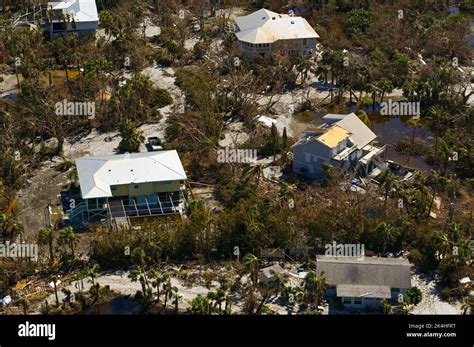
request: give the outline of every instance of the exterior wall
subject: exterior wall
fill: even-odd
[[[153,183],[153,188],[154,192],[175,192],[180,190],[181,186],[181,182],[179,181],[170,181],[166,182],[157,182]]]
[[[53,36],[58,36],[63,35],[67,33],[76,33],[81,36],[82,36],[86,35],[90,33],[94,33],[98,28],[99,24],[99,22],[84,22],[76,23],[75,28],[73,27],[73,23],[68,22],[70,23],[67,23],[67,32],[65,32],[61,30],[57,31],[53,31],[53,25],[51,24],[46,24],[44,28],[44,30]]]
[[[128,196],[129,194],[129,185],[118,185],[116,186],[112,186],[111,189],[112,193],[114,197],[119,196]]]
[[[345,160],[341,161],[337,161],[333,160],[331,162],[332,165],[340,168],[344,170],[348,170],[349,168],[357,166],[358,161],[363,157],[363,151],[361,150],[356,150],[348,156]]]
[[[271,44],[252,44],[245,42],[241,41],[240,44],[243,55],[253,57],[257,56],[259,54],[264,57],[268,57],[272,53],[280,50],[285,52],[289,52],[293,51],[303,56],[308,57],[312,55],[316,52],[316,39],[296,39],[292,40],[284,40],[275,42]]]
[[[114,197],[123,196],[130,196],[134,197],[143,196],[153,195],[155,193],[175,192],[180,191],[181,185],[181,181],[168,181],[166,182],[151,182],[139,184],[121,185],[113,186],[112,193]],[[136,189],[135,186],[139,186]]]
[[[142,196],[151,195],[154,193],[153,188],[153,184],[154,183],[150,182],[148,183],[134,184],[130,184],[129,187],[129,196],[134,197]]]
[[[368,308],[375,309],[379,309],[381,304],[382,298],[368,298],[340,297],[341,301],[346,308],[357,310],[358,309],[362,310]],[[391,300],[397,300],[399,294],[406,294],[408,288],[391,288]],[[330,286],[326,289],[325,296],[333,298],[337,296],[336,286]],[[355,301],[360,300],[360,304]]]
[[[324,172],[323,165],[325,163],[330,163],[330,159],[332,154],[332,150],[318,142],[313,141],[305,144],[302,144],[293,148],[293,171],[304,175],[310,178],[318,178]],[[301,171],[303,168],[303,172]]]
[[[356,298],[342,297],[341,300],[345,307],[348,308],[357,310],[358,309],[367,309],[365,308],[377,309],[380,307],[381,301],[383,299],[375,298]],[[358,302],[356,301],[359,300]]]

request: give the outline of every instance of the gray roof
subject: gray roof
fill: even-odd
[[[355,113],[348,114],[328,114],[323,117],[325,123],[320,128],[322,133],[325,129],[329,130],[336,126],[337,126],[351,133],[349,137],[352,143],[360,150],[377,138],[377,136]],[[317,137],[311,136],[307,136],[302,139],[293,145],[292,147],[297,147],[309,141],[319,141]]]
[[[365,146],[371,142],[376,139],[377,136],[371,131],[369,127],[363,123],[357,115],[352,113],[345,116],[339,121],[334,124],[350,132],[352,142],[356,145],[358,149],[362,149]]]
[[[363,259],[351,257],[338,257],[318,255],[316,265],[317,273],[319,276],[323,272],[327,280],[330,285],[342,285],[381,286],[386,286],[392,288],[407,288],[411,287],[411,264],[405,258],[394,258],[364,257]]]
[[[386,286],[381,286],[359,285],[352,285],[342,284],[337,286],[337,297],[354,297],[377,298],[383,298],[387,299],[391,298],[391,292],[390,287]]]

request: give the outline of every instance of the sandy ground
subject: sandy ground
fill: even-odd
[[[231,148],[237,147],[237,145],[245,143],[249,138],[248,134],[245,132],[244,127],[242,122],[235,122],[228,124],[226,129],[224,133],[225,137],[219,141],[219,145],[223,147],[233,147]]]
[[[19,217],[25,228],[25,235],[34,235],[39,229],[44,228],[46,219],[45,214],[48,203],[54,205],[59,203],[58,195],[68,180],[65,174],[59,173],[52,168],[60,159],[55,157],[52,161],[46,162],[41,170],[37,171],[29,184],[18,193]],[[94,156],[113,155],[117,151],[120,140],[119,132],[100,133],[95,130],[80,139],[70,138],[65,141],[64,150],[65,157],[72,160],[84,156]],[[175,84],[174,69],[154,66],[144,70],[143,73],[149,77],[155,86],[169,91],[173,99],[173,104],[160,109],[163,117],[158,124],[146,124],[140,127],[146,137],[155,136],[164,137],[165,121],[175,107],[179,108],[184,102],[184,97],[180,89]],[[146,151],[145,144],[141,144],[140,151]]]
[[[102,287],[107,286],[112,290],[123,295],[134,295],[136,292],[141,290],[141,284],[138,282],[133,282],[128,277],[128,272],[118,272],[116,273],[104,274],[97,278],[97,281]],[[188,287],[184,285],[182,280],[173,277],[171,280],[172,285],[177,287],[182,298],[180,300],[180,307],[184,309],[190,307],[189,302],[198,295],[206,296],[209,291],[206,287],[199,285],[195,285],[191,287]],[[80,286],[80,282],[75,282],[63,287],[60,283],[60,288],[66,288],[73,293],[79,292]],[[91,284],[90,279],[84,279],[84,291],[90,290]],[[55,297],[53,293],[46,300],[51,304],[55,302]],[[65,296],[59,289],[58,294],[58,298],[61,303]],[[170,299],[170,308],[172,305]]]
[[[424,274],[414,273],[412,276],[412,285],[418,287],[422,292],[422,301],[411,311],[413,314],[424,315],[432,314],[436,315],[451,314],[462,314],[461,304],[457,303],[449,303],[442,300],[440,294],[441,290],[437,281],[429,276]]]
[[[15,74],[0,74],[0,75],[3,79],[3,80],[0,84],[0,97],[5,97],[9,95],[9,94],[16,93],[18,88],[17,79]]]
[[[436,315],[451,314],[462,314],[460,303],[453,304],[442,301],[440,297],[440,290],[435,280],[425,275],[421,275],[418,273],[412,273],[412,285],[420,288],[423,294],[422,302],[415,307],[410,313],[420,315],[432,314]],[[176,277],[172,277],[172,285],[177,287],[182,298],[180,300],[180,307],[186,309],[190,307],[189,302],[198,295],[206,296],[209,291],[219,288],[219,282],[212,281],[210,290],[202,284],[202,272],[206,271],[206,267],[198,266],[189,273],[197,276],[192,284],[186,283],[181,279]],[[141,286],[139,282],[132,282],[128,277],[128,272],[124,272],[106,273],[99,276],[97,282],[102,286],[109,286],[111,290],[124,295],[132,295],[141,290]],[[272,297],[265,303],[278,314],[287,314],[287,308],[282,300],[276,297]],[[304,280],[297,278],[296,271],[298,265],[288,263],[283,267],[294,274],[288,278],[286,285],[293,286],[302,285]],[[241,312],[242,300],[234,296],[232,308],[233,313],[237,313]],[[60,289],[65,287],[74,293],[79,291],[79,283],[74,282],[64,286],[60,284]],[[84,290],[88,290],[91,286],[90,280],[84,279]],[[54,303],[55,298],[53,293],[47,299],[49,303]],[[64,294],[58,290],[58,296],[60,301],[64,299]],[[326,304],[323,314],[328,314],[328,308]],[[245,283],[247,276],[243,276],[240,282]],[[221,270],[225,271],[223,267]]]
[[[50,167],[46,167],[36,172],[34,177],[30,179],[30,183],[24,188],[18,192],[16,200],[18,204],[18,215],[19,221],[24,225],[24,232],[23,236],[27,239],[33,238],[34,240],[37,231],[48,226],[49,220],[47,210],[47,205],[57,205],[60,201],[59,194],[63,187],[68,181],[67,174],[58,172]]]
[[[165,121],[175,107],[179,109],[180,105],[184,105],[184,97],[182,92],[175,84],[174,70],[171,68],[162,68],[157,66],[153,66],[142,71],[143,74],[150,78],[154,86],[168,91],[171,95],[173,99],[173,103],[160,109],[160,111],[163,117],[158,124],[146,124],[140,127],[143,132],[145,137],[153,136],[164,137]],[[117,132],[100,133],[94,130],[87,136],[76,141],[70,139],[65,143],[64,152],[67,157],[73,159],[85,155],[97,156],[100,155],[112,155],[117,151],[119,143],[121,139]],[[140,151],[146,151],[145,144],[141,144]]]

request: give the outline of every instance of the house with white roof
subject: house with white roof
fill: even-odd
[[[381,146],[376,143],[377,137],[367,125],[362,122],[356,114],[351,113],[346,115],[340,114],[329,114],[323,117],[325,123],[317,128],[306,130],[302,139],[293,145],[293,171],[311,179],[318,179],[324,172],[324,166],[329,165],[340,168],[343,171],[352,169],[362,176],[367,176],[374,177],[379,174],[384,166],[383,157],[387,146]]]
[[[47,21],[43,26],[44,30],[52,37],[69,33],[74,32],[80,35],[84,35],[95,32],[99,25],[99,18],[95,0],[64,0],[66,1],[53,2],[49,2],[47,6]]]
[[[354,257],[341,257],[322,255],[317,255],[316,262],[316,272],[318,276],[324,276],[329,286],[326,291],[327,297],[337,297],[346,308],[353,309],[363,309],[367,308],[378,309],[382,300],[397,301],[400,294],[404,295],[411,286],[411,265],[408,260],[401,258],[365,257],[364,258]]]
[[[269,56],[273,51],[282,51],[294,53],[306,57],[313,56],[316,52],[316,43],[319,36],[305,18],[284,14],[279,14],[265,9],[261,9],[251,14],[235,18],[236,26],[236,36],[239,42],[244,55],[253,57],[260,56],[264,58]]]
[[[76,160],[76,165],[79,181],[82,201],[74,203],[66,215],[70,221],[77,219],[85,221],[110,220],[120,218],[146,217],[182,213],[185,206],[184,183],[187,177],[177,152],[173,150],[165,150],[163,151],[92,157],[84,157]]]

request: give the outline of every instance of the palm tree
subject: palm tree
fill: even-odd
[[[151,281],[151,286],[154,288],[156,288],[156,294],[158,302],[160,301],[160,289],[162,282],[162,274],[157,273],[155,270],[150,270],[149,273],[149,277]]]
[[[166,313],[167,302],[170,297],[171,299],[172,294],[172,290],[171,277],[169,274],[165,273],[162,278],[162,281],[163,285],[162,285],[164,297],[164,305],[165,311]]]
[[[87,275],[85,270],[87,270],[88,269],[84,269],[78,272],[73,275],[72,280],[76,282],[76,287],[81,293],[84,288],[84,283],[83,281],[84,279]],[[78,286],[79,282],[80,280],[80,286]]]
[[[258,258],[254,255],[250,253],[243,258],[244,267],[247,273],[249,274],[252,281],[254,285],[256,285],[258,281],[258,273],[259,271]]]
[[[279,295],[281,291],[284,286],[285,278],[281,273],[276,271],[272,271],[273,275],[273,277],[270,283],[272,290],[273,288],[274,294],[274,298],[277,298]]]
[[[208,299],[200,294],[198,294],[198,296],[193,299],[189,302],[191,306],[191,311],[196,314],[204,315],[209,313],[210,307],[209,309],[210,304]]]
[[[49,250],[50,264],[52,265],[54,262],[54,250],[53,246],[54,240],[54,230],[50,228],[46,228],[48,229],[43,229],[39,231],[38,238],[38,243],[41,245],[47,245]]]
[[[435,139],[434,148],[435,146],[434,157],[434,162],[437,163],[438,145],[438,141],[440,134],[444,128],[442,122],[446,117],[447,113],[439,106],[432,106],[428,111],[427,115],[430,120],[430,128],[433,132]]]
[[[319,277],[314,271],[309,271],[305,278],[305,287],[307,291],[309,298],[310,303],[315,305],[319,305],[321,300],[323,297],[328,285],[323,272]]]
[[[439,142],[440,151],[441,153],[443,166],[442,167],[442,174],[446,176],[447,170],[448,172],[449,161],[452,155],[452,150],[448,144],[443,138],[439,138],[438,142]]]
[[[120,135],[122,139],[119,144],[120,149],[125,152],[139,152],[140,144],[144,142],[145,138],[142,131],[138,128],[133,123],[129,118],[124,118],[120,125]]]
[[[71,226],[69,226],[60,231],[58,242],[61,245],[68,245],[70,249],[71,254],[74,258],[75,252],[75,246],[78,242],[78,238],[76,234]]]
[[[231,314],[232,298],[229,292],[230,291],[225,291],[224,300],[225,304],[224,309],[224,314],[230,315]]]
[[[172,286],[172,291],[174,296],[174,300],[173,302],[175,306],[175,313],[178,314],[178,309],[179,301],[182,297],[179,293],[178,288],[174,286],[173,288]]]
[[[382,313],[388,315],[392,313],[392,307],[390,303],[386,300],[384,298],[381,303],[381,309]]]
[[[59,304],[58,292],[57,283],[58,279],[56,275],[52,275],[50,278],[51,282],[52,280],[54,292],[56,305],[58,308]]]
[[[474,300],[471,296],[470,298],[467,298],[462,301],[461,309],[463,313],[463,315],[470,314],[472,314],[474,311]]]
[[[413,145],[415,143],[416,131],[417,127],[421,126],[420,125],[420,118],[410,118],[407,122],[407,124],[413,127],[412,137],[411,141]]]
[[[16,301],[17,306],[18,305],[21,305],[23,309],[23,314],[26,315],[27,315],[29,306],[28,300],[24,297],[20,298]]]
[[[86,277],[90,277],[89,283],[90,282],[93,286],[95,285],[95,281],[98,277],[99,275],[98,270],[99,272],[99,266],[98,264],[94,264],[93,266],[87,268],[85,272]]]
[[[260,180],[264,177],[263,172],[263,165],[259,164],[258,164],[250,166],[246,166],[243,171],[243,175],[244,179],[243,178],[243,183],[246,184],[253,178],[255,179],[256,183],[256,187],[258,187]]]
[[[448,234],[446,232],[440,231],[435,231],[433,235],[435,245],[437,248],[439,252],[441,258],[449,252],[452,248],[452,244]]]
[[[387,169],[385,169],[381,174],[379,178],[379,181],[385,193],[384,202],[384,207],[386,206],[389,194],[395,186],[396,184],[396,177],[391,170]]]
[[[140,267],[137,266],[131,270],[130,271],[128,275],[128,278],[130,278],[132,282],[140,282],[140,283],[142,287],[142,296],[144,299],[147,295],[147,287],[144,278],[143,274]]]
[[[67,304],[71,303],[72,293],[69,289],[65,288],[62,288],[61,291],[65,296],[63,300],[63,308],[65,308]]]
[[[359,110],[358,112],[357,110],[357,115],[361,120],[367,127],[371,128],[371,122],[369,117],[365,111],[361,110]]]
[[[376,230],[377,232],[382,234],[383,242],[383,247],[382,254],[384,255],[386,250],[387,244],[394,236],[393,232],[393,228],[390,224],[383,222],[377,226]]]

